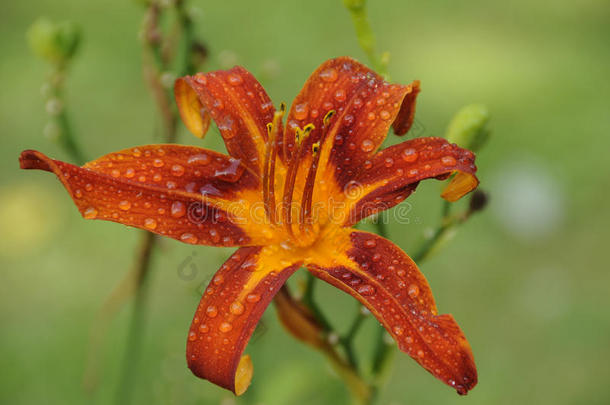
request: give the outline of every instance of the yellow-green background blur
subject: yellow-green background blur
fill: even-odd
[[[442,135],[451,115],[464,104],[480,101],[491,109],[493,137],[477,158],[482,188],[491,192],[491,204],[483,214],[473,217],[442,250],[421,266],[431,285],[441,312],[454,314],[472,345],[479,372],[479,384],[465,399],[432,377],[405,354],[399,354],[380,398],[380,404],[610,404],[610,270],[608,265],[610,174],[610,6],[606,0],[560,1],[392,1],[369,1],[370,17],[381,48],[391,53],[389,71],[394,81],[405,83],[417,78],[423,81],[417,116],[427,135]],[[98,389],[87,395],[81,387],[89,345],[89,332],[106,297],[131,266],[140,232],[114,223],[83,220],[58,181],[50,173],[18,171],[17,157],[22,149],[35,148],[61,160],[69,158],[42,134],[47,119],[40,90],[49,66],[30,54],[24,32],[37,16],[74,20],[83,26],[84,40],[67,82],[68,108],[80,143],[91,158],[119,149],[159,141],[159,118],[141,74],[141,50],[138,37],[143,11],[135,1],[3,1],[0,5],[0,56],[0,403],[12,404],[114,403],[132,306],[124,307],[112,321],[102,348]],[[150,283],[150,299],[137,371],[133,377],[133,403],[184,404],[335,404],[347,402],[347,393],[321,355],[294,341],[278,324],[273,307],[264,314],[264,330],[247,348],[254,361],[254,382],[247,393],[236,400],[226,391],[191,375],[184,357],[187,330],[198,301],[197,291],[232,250],[191,246],[166,239],[155,256]],[[340,0],[290,1],[197,1],[196,31],[211,49],[206,71],[238,63],[258,76],[274,101],[291,101],[309,74],[321,62],[333,56],[350,55],[367,62],[356,41],[350,19]],[[409,253],[418,247],[426,230],[438,224],[440,204],[438,183],[428,181],[411,199],[410,224],[391,224],[390,237]],[[342,331],[355,311],[355,301],[337,290],[324,286],[318,290],[319,299]],[[216,130],[201,142],[181,128],[180,142],[217,148],[220,144]],[[375,327],[372,319],[366,323],[356,351],[366,359],[371,351],[367,337]],[[179,265],[190,259],[196,266],[195,280],[188,281],[178,275]]]

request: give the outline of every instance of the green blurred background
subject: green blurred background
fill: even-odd
[[[471,343],[479,370],[479,385],[464,399],[436,380],[403,353],[399,355],[380,397],[380,404],[540,404],[610,404],[610,274],[608,267],[610,172],[610,102],[610,4],[606,1],[405,1],[369,1],[370,16],[381,48],[391,53],[390,74],[398,83],[420,78],[423,90],[418,101],[418,120],[424,127],[423,135],[442,135],[451,116],[464,104],[480,101],[491,109],[493,137],[477,158],[482,188],[491,192],[491,205],[461,228],[455,238],[422,266],[436,296],[440,311],[454,314]],[[68,104],[75,130],[87,156],[94,157],[122,148],[159,141],[159,118],[142,77],[139,32],[143,10],[135,1],[3,1],[0,5],[0,118],[2,147],[0,153],[0,319],[3,327],[0,337],[0,403],[113,403],[121,369],[131,306],[124,307],[112,321],[103,345],[97,390],[91,395],[82,388],[91,331],[103,301],[131,266],[140,232],[116,224],[83,220],[60,185],[49,173],[18,171],[17,158],[21,150],[32,147],[60,159],[68,157],[42,134],[47,119],[40,90],[49,68],[29,52],[25,39],[26,28],[39,16],[77,21],[83,26],[84,40],[67,82]],[[279,325],[272,307],[263,315],[264,327],[246,350],[253,355],[255,371],[252,387],[240,398],[194,377],[187,368],[184,353],[187,330],[198,301],[198,291],[232,250],[186,246],[174,241],[164,241],[154,261],[141,357],[132,380],[134,403],[185,404],[333,404],[347,402],[348,395],[321,355],[294,341]],[[196,31],[211,49],[206,71],[240,63],[259,77],[275,102],[291,100],[309,74],[322,60],[339,55],[350,55],[367,62],[355,39],[349,16],[340,1],[197,1]],[[390,225],[391,238],[408,252],[416,250],[426,231],[438,223],[438,184],[430,182],[409,200],[411,224]],[[335,323],[344,329],[356,307],[351,297],[325,286],[317,292]],[[180,142],[214,148],[221,147],[216,132],[201,142],[181,129]],[[374,320],[367,320],[357,351],[368,355]],[[185,261],[196,266],[193,281],[178,274]]]

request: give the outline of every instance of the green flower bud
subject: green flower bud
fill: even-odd
[[[447,129],[446,136],[447,140],[460,146],[476,152],[482,147],[489,137],[490,131],[486,127],[489,117],[489,113],[486,106],[479,104],[472,104],[464,107],[453,117]]]
[[[35,54],[48,62],[55,64],[63,64],[73,57],[78,47],[81,36],[81,31],[79,26],[72,22],[68,21],[56,23],[46,18],[39,18],[29,28],[26,35],[30,47]]]

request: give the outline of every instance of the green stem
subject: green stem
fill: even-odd
[[[384,55],[378,55],[376,48],[377,46],[375,37],[367,14],[366,5],[366,0],[343,0],[344,5],[350,13],[358,41],[360,46],[367,56],[374,69],[380,74],[387,78],[387,57]]]
[[[148,277],[151,260],[156,240],[156,236],[154,234],[144,231],[144,233],[136,262],[136,268],[135,272],[137,286],[132,317],[128,334],[127,342],[119,386],[116,399],[118,404],[130,404],[137,373],[137,367],[141,346],[141,342],[145,322],[146,308],[148,300],[148,291],[146,287],[146,281]]]

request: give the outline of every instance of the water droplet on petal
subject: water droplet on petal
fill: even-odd
[[[197,339],[197,334],[195,332],[191,331],[192,332],[189,332],[188,340],[191,341],[193,341]]]
[[[155,219],[151,218],[146,218],[144,221],[144,226],[149,229],[154,230],[157,226],[157,222]]]
[[[369,139],[366,139],[362,141],[361,146],[361,150],[365,152],[369,152],[373,150],[375,146],[373,142]]]
[[[141,156],[141,152],[138,148],[134,148],[132,152],[134,157],[139,157]]]
[[[256,294],[248,294],[246,298],[246,301],[250,303],[255,303],[259,301],[260,299],[260,295]]]
[[[120,171],[117,169],[113,169],[111,172],[111,176],[115,178],[121,177],[120,176]]]
[[[346,99],[346,92],[342,89],[340,89],[335,92],[334,97],[338,102],[344,102]]]
[[[203,323],[199,325],[199,331],[202,333],[206,333],[210,330],[209,329],[208,325],[207,325]]]
[[[376,245],[376,243],[375,239],[369,239],[364,242],[365,247],[370,248],[374,248]]]
[[[304,120],[308,115],[309,110],[308,108],[308,104],[306,103],[301,103],[303,104],[299,104],[295,105],[294,110],[294,115],[296,119],[300,120]]]
[[[456,165],[457,162],[455,158],[451,156],[445,156],[441,158],[441,163],[446,166],[452,166]]]
[[[401,326],[398,325],[393,327],[393,330],[396,335],[401,336],[404,332],[404,328]]]
[[[366,284],[365,284],[358,287],[357,292],[362,295],[365,296],[369,296],[375,294],[375,289],[373,286]]]
[[[206,312],[207,316],[208,316],[211,318],[213,318],[217,316],[218,312],[217,308],[214,306],[212,305],[207,307]]]
[[[420,291],[418,286],[414,284],[411,284],[408,288],[408,295],[412,298],[414,298],[418,296]]]
[[[209,155],[204,153],[200,153],[202,154],[198,154],[190,156],[187,161],[188,164],[193,164],[195,163],[201,165],[206,165],[210,163],[211,159]]]
[[[122,210],[126,211],[130,209],[131,208],[131,204],[128,200],[124,200],[119,203],[119,208]]]
[[[337,70],[333,68],[329,68],[324,70],[320,73],[320,76],[324,82],[333,82],[337,80],[338,76]]]
[[[176,218],[177,218],[181,217],[185,215],[186,211],[185,205],[181,202],[180,201],[176,201],[172,203],[171,208],[171,215]]]
[[[230,306],[230,312],[233,314],[237,315],[241,315],[244,311],[245,309],[242,303],[235,301]]]
[[[386,157],[384,162],[385,166],[385,167],[389,168],[393,166],[394,162],[394,160],[390,157]]]
[[[135,175],[135,170],[132,168],[127,168],[125,172],[125,177],[129,178],[133,178]]]
[[[97,217],[98,213],[98,212],[95,208],[91,207],[88,207],[84,212],[84,218],[89,219],[93,219]]]
[[[381,110],[379,114],[382,119],[386,120],[390,118],[390,113],[388,111],[384,110]]]
[[[417,160],[418,156],[418,154],[416,150],[411,148],[407,148],[403,150],[402,155],[401,154],[402,158],[405,162],[413,162]]]
[[[186,243],[195,244],[198,240],[198,238],[194,235],[191,233],[183,233],[180,237],[180,239],[181,241]]]
[[[242,77],[236,74],[231,74],[230,76],[229,74],[228,80],[231,85],[236,86],[240,85],[244,82],[243,81]]]
[[[227,333],[232,330],[232,326],[231,324],[227,322],[224,322],[220,324],[219,329],[221,332],[226,333]]]
[[[77,198],[81,198],[83,196],[83,192],[79,189],[75,190],[75,195]]]
[[[421,358],[424,357],[424,351],[422,350],[418,350],[417,355],[417,356]]]
[[[171,171],[173,175],[178,177],[183,175],[185,171],[184,167],[178,164],[176,164],[172,166]]]
[[[153,162],[153,166],[159,168],[163,166],[164,164],[163,160],[161,159],[154,159]]]
[[[370,122],[371,121],[375,120],[376,116],[374,112],[370,112],[367,114],[367,118]]]

